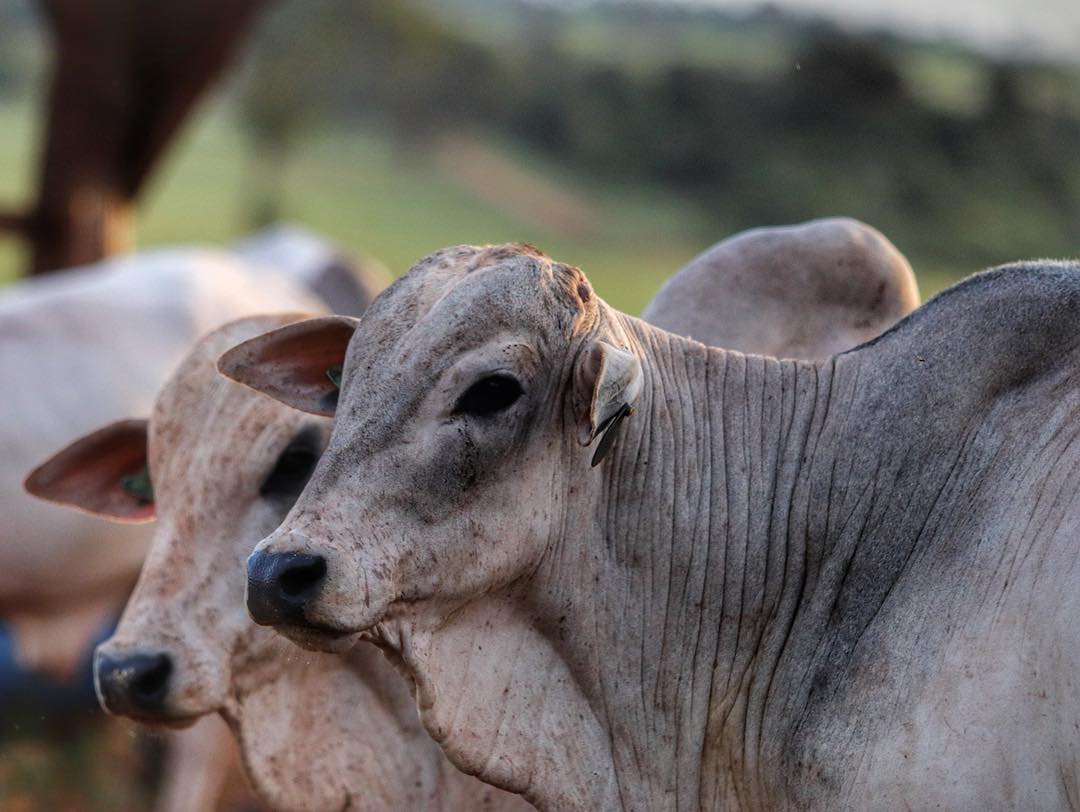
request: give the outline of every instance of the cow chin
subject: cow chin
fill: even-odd
[[[225,702],[208,695],[194,695],[188,691],[178,690],[176,694],[165,699],[161,706],[150,712],[129,708],[119,713],[106,706],[105,708],[110,714],[123,716],[141,724],[151,727],[175,730],[188,729],[204,716],[218,712]]]

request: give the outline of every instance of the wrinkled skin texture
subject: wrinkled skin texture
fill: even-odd
[[[663,285],[641,316],[650,324],[711,346],[782,358],[823,359],[871,339],[919,305],[915,276],[907,260],[878,230],[850,218],[826,218],[792,226],[754,229],[729,237],[695,258]]]
[[[308,647],[340,646],[325,630],[373,638],[415,678],[423,723],[458,767],[525,796],[541,809],[852,808],[1057,808],[1077,803],[1080,755],[1077,531],[1080,433],[1080,265],[1045,263],[994,270],[949,290],[870,344],[815,364],[744,355],[681,339],[610,309],[594,295],[581,273],[521,246],[447,249],[421,262],[376,300],[351,338],[331,444],[291,513],[255,553],[301,552],[326,557],[326,579],[305,608],[305,625],[279,627]],[[597,469],[578,439],[591,381],[580,365],[600,340],[628,350],[640,361],[643,384],[611,453]],[[516,378],[523,393],[506,408],[481,416],[461,410],[462,394],[493,371]]]
[[[453,769],[420,724],[408,685],[378,651],[367,645],[343,656],[306,652],[249,620],[243,607],[244,561],[254,544],[278,525],[303,485],[302,478],[291,491],[264,493],[265,485],[285,451],[300,437],[315,459],[329,437],[330,421],[301,414],[218,375],[213,364],[222,351],[240,340],[296,319],[295,315],[252,317],[223,327],[199,342],[159,394],[149,425],[149,460],[158,517],[150,553],[115,635],[99,648],[99,654],[116,659],[132,653],[166,653],[174,666],[163,708],[140,721],[175,723],[220,711],[237,734],[250,777],[261,797],[276,808],[301,810],[364,809],[525,809],[524,802]]]

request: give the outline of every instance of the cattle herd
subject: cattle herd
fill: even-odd
[[[262,234],[224,250],[163,250],[13,285],[0,292],[0,372],[7,381],[0,432],[0,608],[26,668],[70,675],[102,625],[123,608],[114,632],[94,653],[95,690],[106,711],[172,730],[173,751],[163,810],[212,808],[234,737],[255,792],[273,809],[1054,809],[1080,806],[1080,539],[1080,263],[1042,261],[1001,267],[969,278],[920,307],[912,268],[884,236],[855,220],[832,219],[746,232],[717,244],[670,278],[638,319],[607,306],[582,272],[524,244],[449,247],[423,259],[385,289],[379,267],[349,262],[320,239],[295,229]]]

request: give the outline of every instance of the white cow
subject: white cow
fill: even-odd
[[[22,281],[0,290],[0,375],[6,382],[0,409],[0,456],[6,464],[0,468],[0,614],[11,630],[18,660],[26,669],[46,671],[61,679],[72,675],[86,654],[93,636],[119,611],[139,572],[151,533],[145,527],[122,527],[30,498],[20,487],[25,470],[75,435],[122,416],[148,413],[158,387],[197,338],[222,323],[252,312],[287,309],[321,310],[324,304],[307,289],[320,281],[316,253],[309,250],[303,263],[290,254],[271,265],[273,254],[263,251],[257,262],[233,252],[187,249],[149,252],[63,273]],[[199,753],[228,740],[222,729],[211,721],[184,735],[196,742],[176,751],[192,753],[172,774],[171,809],[204,809],[192,783]],[[371,299],[362,272],[350,298]],[[282,245],[281,233],[251,242],[245,250],[272,242]],[[346,289],[340,268],[333,271],[339,290]]]
[[[220,713],[236,732],[252,782],[265,801],[280,809],[527,809],[525,802],[455,770],[422,728],[406,684],[376,649],[365,646],[343,657],[310,654],[249,620],[243,606],[244,561],[257,541],[276,527],[292,504],[325,447],[331,421],[303,415],[218,375],[215,364],[219,354],[239,341],[299,319],[299,314],[249,317],[215,330],[198,342],[159,393],[149,420],[124,420],[110,424],[65,448],[26,480],[30,492],[121,521],[157,517],[156,534],[146,564],[114,636],[96,651],[95,674],[100,700],[108,710],[143,722],[178,724]],[[124,489],[123,484],[148,469],[153,481],[143,494]]]

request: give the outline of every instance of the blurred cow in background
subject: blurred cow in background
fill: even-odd
[[[643,312],[641,317],[655,326],[711,345],[756,354],[790,358],[821,359],[871,339],[919,305],[919,295],[914,272],[904,255],[879,231],[857,220],[840,217],[819,219],[791,226],[758,228],[736,234],[706,250],[665,283]]]
[[[7,383],[0,407],[0,518],[0,616],[9,628],[17,663],[27,671],[42,672],[67,683],[89,664],[89,648],[118,613],[136,579],[147,548],[149,531],[139,526],[118,527],[91,516],[66,511],[30,498],[20,487],[24,470],[77,434],[121,416],[148,414],[157,390],[198,337],[229,320],[261,311],[335,309],[358,313],[381,287],[383,272],[375,265],[352,266],[330,245],[293,227],[254,236],[231,251],[193,249],[153,251],[68,272],[22,281],[0,291],[0,374]],[[210,723],[183,734],[190,742],[178,749],[188,766],[166,773],[175,779],[164,795],[173,799],[172,809],[200,809],[191,773],[206,774],[200,764],[213,764],[223,729]]]

